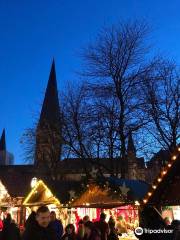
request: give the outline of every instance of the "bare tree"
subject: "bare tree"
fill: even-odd
[[[163,61],[153,71],[145,76],[144,87],[144,98],[145,106],[144,110],[151,122],[147,125],[147,129],[153,138],[156,142],[161,148],[168,149],[172,152],[177,145],[180,138],[180,73],[178,68],[174,62],[167,61]]]
[[[147,58],[148,51],[149,49],[146,44],[146,38],[148,31],[147,25],[141,22],[135,22],[133,23],[124,23],[112,28],[105,28],[99,35],[96,41],[85,49],[83,53],[83,57],[85,65],[85,69],[83,75],[93,78],[93,81],[89,84],[89,88],[94,97],[102,97],[109,101],[116,100],[117,108],[116,115],[118,122],[116,130],[118,134],[120,142],[120,158],[122,162],[121,167],[121,176],[125,177],[127,166],[127,162],[126,158],[127,154],[126,147],[126,140],[130,129],[132,131],[136,131],[147,123],[147,121],[141,107],[143,103],[140,96],[141,92],[141,86],[145,73],[150,71],[153,62],[148,63]],[[119,172],[119,162],[116,167]]]

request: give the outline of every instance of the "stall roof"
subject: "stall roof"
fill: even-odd
[[[110,208],[128,204],[134,204],[136,200],[137,201],[143,198],[148,188],[148,184],[142,181],[132,180],[122,179],[112,178],[108,178],[105,180],[109,182],[109,183],[119,187],[121,190],[122,195],[116,195],[112,196],[108,190],[109,189],[103,189],[95,184],[90,184],[89,188],[78,198],[72,203],[73,208],[74,207],[97,207]],[[126,198],[122,197],[123,194]]]
[[[150,187],[149,190],[143,200],[144,204],[148,204],[157,206],[170,205],[180,205],[180,190],[179,192],[180,184],[180,144],[170,158],[169,161],[165,167],[161,169],[161,170],[158,176]]]
[[[31,190],[25,199],[23,203],[23,205],[28,206],[37,206],[45,204],[46,205],[55,203],[56,205],[60,205],[60,202],[47,186],[42,180],[37,180],[37,182],[33,188]]]
[[[128,189],[129,188],[134,199],[139,200],[141,200],[145,195],[146,194],[149,187],[149,186],[146,182],[139,180],[123,179],[116,178],[114,177],[110,177],[109,180],[109,182],[113,183],[114,185],[121,186],[125,185]]]
[[[70,205],[73,207],[86,207],[91,208],[89,207],[99,208],[114,207],[119,206],[124,204],[123,200],[122,202],[120,198],[120,197],[113,198],[113,197],[109,195],[108,190],[103,189],[98,186],[94,184],[90,184],[90,185],[86,191]]]

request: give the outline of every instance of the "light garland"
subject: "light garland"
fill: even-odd
[[[26,205],[29,200],[33,195],[34,193],[35,195],[38,191],[37,190],[40,185],[42,185],[49,194],[49,192],[51,193],[50,189],[49,189],[45,183],[41,180],[40,180],[38,181],[37,182],[35,186],[34,186],[26,198],[23,203],[23,205]],[[60,201],[54,196],[53,195],[54,200],[57,205],[60,205]]]
[[[159,183],[162,182],[163,178],[168,172],[168,171],[172,166],[173,164],[177,159],[179,155],[180,151],[180,147],[178,145],[177,151],[176,149],[177,154],[173,154],[173,156],[172,156],[167,164],[166,168],[161,171],[159,175],[151,186],[151,190],[148,192],[143,200],[143,203],[146,204],[147,204],[150,198],[153,194],[153,193],[157,188]]]

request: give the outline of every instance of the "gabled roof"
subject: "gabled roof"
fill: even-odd
[[[47,186],[44,182],[43,180],[38,180],[34,187],[31,190],[25,199],[23,203],[24,206],[35,206],[46,205],[53,204],[60,205],[60,202],[52,192]]]
[[[111,196],[109,194],[108,190],[105,190],[98,186],[94,184],[91,184],[85,192],[78,198],[73,202],[71,206],[74,207],[79,207],[104,208],[116,207],[119,206],[124,205],[124,201],[121,200],[120,197],[114,198]]]
[[[106,184],[109,183],[109,184],[114,186],[120,188],[122,194],[118,195],[113,195],[113,194],[109,192],[108,186],[104,188],[102,188],[94,183],[90,184],[88,188],[80,197],[75,200],[72,204],[73,207],[84,207],[107,208],[111,208],[129,204],[135,204],[135,202],[142,199],[147,191],[148,187],[147,183],[137,180],[117,179],[119,178],[109,177],[111,178],[106,178]]]
[[[0,179],[8,191],[11,197],[23,197],[28,193],[30,186],[31,179],[33,178],[35,173],[32,171],[31,170],[31,166],[27,166],[29,165],[25,166],[10,166],[12,167],[6,166],[1,166],[0,169]]]
[[[180,144],[170,158],[166,166],[162,168],[158,176],[154,181],[146,195],[143,201],[145,203],[143,204],[148,204],[161,206],[166,205],[180,205],[180,190],[179,192],[180,186]]]

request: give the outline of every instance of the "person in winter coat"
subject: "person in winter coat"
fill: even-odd
[[[180,238],[180,221],[178,220],[173,220],[171,224],[171,227],[173,231],[173,240],[179,240]]]
[[[107,240],[109,233],[109,226],[107,222],[105,221],[106,219],[106,214],[102,212],[100,215],[100,220],[97,222],[95,222],[95,227],[100,231],[101,235],[101,240]]]
[[[25,230],[22,237],[23,240],[59,240],[57,237],[55,230],[50,226],[50,212],[47,206],[42,206],[40,207],[39,207],[36,213],[36,221],[31,224],[28,225]]]
[[[108,222],[110,231],[110,234],[108,236],[108,240],[118,240],[118,236],[117,231],[115,228],[115,222],[113,218],[111,216]]]
[[[56,213],[53,211],[52,210],[50,214],[50,218],[51,220],[50,225],[55,231],[57,235],[58,239],[62,239],[61,238],[63,234],[63,226],[61,221],[56,218]]]
[[[36,224],[36,212],[34,211],[32,211],[25,223],[25,229],[29,227],[30,229],[32,226],[32,225]]]
[[[16,224],[13,222],[10,214],[7,214],[7,216],[5,220],[4,219],[4,224],[2,232],[2,237],[1,235],[2,240],[18,240],[22,239],[20,237],[20,231]]]
[[[97,228],[96,230],[94,223],[90,221],[86,222],[84,225],[85,229],[84,236],[83,240],[101,240],[101,235],[100,230],[99,232]]]
[[[77,240],[82,240],[84,237],[84,224],[83,220],[80,220],[78,223],[77,237]]]
[[[61,239],[62,240],[76,240],[75,228],[73,224],[68,224],[65,229],[65,233]]]

